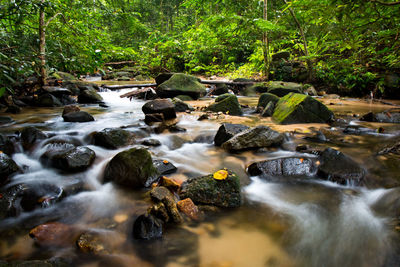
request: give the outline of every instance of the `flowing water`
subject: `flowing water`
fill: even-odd
[[[23,166],[25,172],[14,177],[8,186],[23,184],[42,186],[47,183],[69,190],[80,188],[77,192],[59,202],[0,221],[0,260],[8,261],[46,259],[53,257],[67,258],[76,266],[301,266],[394,266],[400,264],[398,256],[398,235],[395,231],[394,220],[398,214],[398,190],[382,188],[397,185],[399,180],[397,158],[372,156],[377,146],[388,142],[399,133],[400,127],[393,125],[385,125],[385,134],[340,135],[337,127],[328,128],[329,140],[323,143],[303,139],[314,129],[325,125],[303,125],[277,126],[267,119],[259,119],[252,115],[239,119],[221,116],[214,121],[197,121],[199,114],[179,114],[179,126],[188,129],[183,133],[168,133],[148,136],[144,128],[142,108],[144,101],[119,98],[125,91],[101,92],[109,108],[90,106],[81,107],[95,116],[96,121],[78,124],[64,122],[60,115],[62,109],[26,109],[24,113],[13,117],[16,122],[0,129],[7,134],[14,133],[27,126],[35,126],[56,138],[69,138],[94,150],[96,154],[95,164],[86,171],[78,174],[65,174],[54,169],[44,168],[39,161],[40,156],[52,145],[45,140],[30,152],[24,152],[20,146],[13,158],[19,166]],[[299,144],[311,144],[315,147],[335,147],[351,156],[368,170],[371,180],[367,187],[345,186],[326,181],[306,179],[289,182],[268,182],[258,177],[250,177],[243,187],[244,204],[241,208],[209,214],[203,222],[180,227],[168,226],[162,240],[154,242],[139,242],[131,239],[132,225],[135,218],[147,210],[151,202],[145,190],[132,192],[115,186],[111,183],[103,184],[102,177],[105,166],[112,157],[127,147],[116,150],[108,150],[90,144],[90,133],[113,127],[123,127],[145,138],[159,139],[162,146],[149,149],[154,157],[170,161],[178,168],[178,172],[168,176],[183,181],[188,178],[208,174],[225,167],[233,170],[241,176],[246,177],[245,167],[254,161],[297,155],[292,148]],[[288,132],[284,147],[289,149],[230,154],[214,146],[211,141],[222,121],[241,122],[251,125],[265,124],[283,132]],[[50,247],[37,246],[28,234],[30,229],[45,222],[60,222],[73,226],[71,231],[100,233],[105,239],[105,252],[99,255],[89,255],[78,252],[73,241]],[[356,125],[361,124],[350,117],[355,113],[384,110],[387,106],[373,105],[359,101],[330,100],[336,113]],[[254,105],[255,99],[243,98],[240,102]],[[382,125],[362,124],[374,129]]]

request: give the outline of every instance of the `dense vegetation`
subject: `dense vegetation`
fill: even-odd
[[[292,79],[311,82],[333,91],[354,95],[366,95],[373,91],[378,94],[385,92],[387,96],[395,95],[400,83],[400,2],[390,2],[395,0],[268,0],[67,0],[0,0],[0,93],[7,89],[11,91],[14,84],[23,81],[29,76],[41,74],[40,27],[46,38],[46,68],[48,73],[56,70],[70,72],[80,75],[106,71],[108,62],[131,61],[144,74],[152,74],[164,71],[179,71],[207,75],[224,75],[231,78],[242,77],[260,78],[267,75],[274,79],[286,79],[278,63],[271,63],[272,54],[283,51],[290,51],[290,60],[306,66],[308,74],[301,80],[298,76]]]

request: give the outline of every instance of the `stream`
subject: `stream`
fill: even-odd
[[[325,100],[346,125],[361,126],[372,129],[385,128],[384,133],[344,134],[340,131],[344,126],[310,125],[296,125],[280,126],[267,119],[261,119],[256,115],[248,114],[241,118],[222,116],[214,120],[197,121],[201,112],[179,113],[179,126],[185,128],[187,132],[177,133],[149,134],[143,121],[144,115],[141,108],[146,101],[118,97],[130,90],[100,92],[108,108],[91,105],[80,107],[94,116],[95,122],[75,123],[64,122],[61,116],[62,108],[26,108],[23,113],[11,116],[16,122],[0,127],[0,133],[13,134],[28,126],[35,126],[54,138],[70,138],[96,152],[95,162],[88,170],[75,174],[66,174],[54,169],[43,167],[39,160],[50,144],[45,140],[28,153],[19,145],[11,158],[24,169],[24,173],[14,176],[7,187],[23,184],[38,188],[51,184],[72,193],[57,203],[50,202],[42,208],[21,212],[15,216],[0,220],[0,261],[10,261],[45,260],[51,258],[66,259],[70,266],[203,266],[217,267],[244,266],[342,266],[398,266],[400,262],[399,254],[400,240],[396,230],[400,193],[395,187],[399,185],[400,177],[397,157],[373,156],[378,149],[400,134],[400,125],[361,123],[354,114],[386,110],[391,106],[368,103],[362,100]],[[267,181],[256,176],[248,178],[249,182],[242,187],[244,202],[240,208],[210,213],[202,222],[186,224],[180,227],[171,226],[166,230],[162,240],[151,242],[131,240],[133,220],[145,212],[150,205],[150,198],[145,190],[131,191],[116,186],[111,183],[102,184],[104,168],[114,155],[135,145],[114,150],[109,150],[91,144],[89,136],[93,132],[115,127],[123,127],[144,139],[152,138],[161,141],[161,146],[148,148],[153,158],[170,161],[178,168],[178,172],[166,176],[180,181],[212,173],[223,168],[231,169],[240,176],[247,177],[246,166],[257,161],[299,155],[294,148],[301,143],[319,148],[332,147],[349,155],[367,170],[370,179],[365,186],[340,185],[333,182],[313,179],[298,180],[289,182]],[[212,140],[222,122],[242,123],[251,126],[264,124],[282,132],[287,132],[284,149],[231,154],[213,145]],[[58,222],[72,226],[76,230],[100,233],[105,238],[104,253],[92,254],[78,251],[74,242],[67,242],[60,245],[38,246],[29,235],[30,229],[47,222]],[[329,141],[321,142],[307,137],[321,127],[327,128],[325,135]],[[241,104],[256,105],[257,98],[241,98]],[[202,101],[193,101],[192,105],[200,105]]]

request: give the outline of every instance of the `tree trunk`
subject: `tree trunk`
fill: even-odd
[[[270,79],[269,78],[270,66],[270,61],[269,52],[270,54],[269,47],[269,43],[268,34],[267,32],[263,32],[263,41],[262,39],[263,44],[263,48],[264,64],[264,75],[266,80]],[[263,11],[263,18],[266,22],[268,19],[268,0],[264,0]]]
[[[290,7],[288,8],[299,30],[300,34],[302,38],[304,49],[304,53],[307,58],[306,60],[308,72],[308,79],[311,83],[312,80],[314,80],[313,67],[312,61],[309,59],[309,55],[307,41],[303,28],[300,23],[295,14],[294,10]],[[283,0],[285,4],[288,4],[287,1],[288,0]]]
[[[45,10],[44,3],[45,5],[45,0],[41,0],[41,4],[39,16],[39,49],[40,69],[40,82],[42,86],[46,84],[46,77],[47,79],[46,70],[46,35],[45,30],[46,32],[45,17]]]

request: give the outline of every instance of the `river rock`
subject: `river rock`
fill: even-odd
[[[159,85],[156,89],[157,94],[162,98],[171,98],[175,97],[179,95],[187,95],[193,98],[193,99],[197,99],[202,96],[206,95],[206,89],[199,81],[196,77],[184,74],[178,73],[172,76],[171,78]]]
[[[269,93],[273,94],[279,97],[282,97],[290,93],[302,93],[302,91],[303,85],[301,84],[289,82],[275,81],[269,81],[267,87],[268,85],[268,93]]]
[[[59,107],[63,105],[59,99],[53,95],[48,93],[47,93],[38,97],[38,98],[36,101],[36,105],[40,107]]]
[[[160,219],[163,222],[167,223],[170,221],[170,217],[167,210],[165,206],[162,202],[158,202],[150,207],[147,212],[152,215],[156,218]]]
[[[230,208],[239,207],[242,201],[241,198],[241,192],[240,179],[233,171],[228,171],[229,174],[226,179],[222,180],[218,180],[213,178],[213,174],[201,177],[195,178],[191,178],[186,181],[182,184],[181,189],[179,195],[181,199],[190,198],[194,203],[199,204],[212,205],[224,208]]]
[[[163,203],[167,211],[169,216],[175,224],[176,223],[181,223],[183,220],[178,210],[176,202],[174,197],[172,193],[167,188],[162,186],[158,186],[158,187],[153,188],[150,193],[152,200],[156,203],[160,202]]]
[[[326,123],[334,119],[334,115],[325,105],[309,96],[300,94],[291,93],[281,98],[277,103],[275,110],[272,117],[275,122],[282,124],[305,123]]]
[[[141,188],[145,186],[150,186],[153,181],[158,178],[159,175],[157,169],[154,167],[150,153],[146,149],[138,148],[134,148],[118,153],[107,165],[105,169],[104,178],[104,182],[112,181],[119,185],[123,186],[127,186],[131,188]]]
[[[377,154],[380,155],[393,154],[400,155],[400,141],[398,141],[394,144],[392,144],[387,146],[380,150]]]
[[[365,170],[358,165],[355,161],[346,155],[341,152],[331,148],[327,148],[321,153],[320,158],[321,165],[320,163],[318,170],[318,175],[324,179],[336,182],[340,184],[352,184],[359,185],[362,181],[365,175]]]
[[[6,183],[9,177],[14,174],[20,171],[20,169],[13,159],[10,158],[7,154],[0,152],[0,186]]]
[[[79,112],[80,110],[79,106],[75,105],[68,105],[64,107],[63,111],[62,116],[66,116],[65,115],[70,113]]]
[[[36,227],[29,232],[29,236],[33,239],[37,245],[45,247],[69,247],[73,245],[75,240],[79,234],[77,234],[77,230],[73,226],[57,222],[52,222],[43,224]]]
[[[198,208],[193,202],[190,198],[185,198],[187,199],[182,200],[177,203],[178,209],[189,218],[192,220],[196,221],[200,220],[201,216],[200,210]]]
[[[64,95],[71,95],[72,93],[69,89],[60,87],[50,86],[43,86],[42,88],[44,91],[57,97],[60,97]]]
[[[249,129],[249,127],[244,125],[239,124],[235,124],[223,123],[219,128],[214,138],[214,143],[216,146],[220,146],[234,136],[239,133],[244,131],[245,130]]]
[[[89,104],[93,103],[95,104],[103,101],[103,100],[102,96],[98,94],[98,92],[94,89],[89,89],[85,90],[82,90],[78,97],[78,102],[84,104]]]
[[[172,101],[174,105],[175,111],[178,112],[194,111],[194,108],[190,105],[186,103],[178,98],[177,99],[176,97],[172,99]]]
[[[259,126],[252,128],[248,129],[237,134],[226,142],[222,144],[222,148],[228,151],[233,152],[237,152],[245,150],[249,150],[261,148],[265,148],[273,146],[278,146],[283,142],[284,138],[283,134],[275,131],[266,126]]]
[[[208,106],[206,110],[214,112],[222,112],[231,115],[235,116],[239,116],[243,114],[243,112],[236,96],[234,95],[229,94],[225,94],[216,98],[215,103]]]
[[[1,134],[0,135],[0,151],[1,151],[10,156],[11,155],[15,152],[14,144],[13,143],[8,136]]]
[[[173,173],[177,171],[176,165],[175,167],[171,162],[164,160],[154,160],[153,163],[155,167],[158,171],[160,175],[172,174]]]
[[[28,212],[32,211],[38,208],[46,208],[51,206],[65,197],[63,189],[58,186],[48,183],[41,182],[43,183],[22,184],[22,190],[18,193],[18,197],[15,202],[14,205],[19,203],[20,207],[16,207],[17,211],[17,214],[19,214],[19,209]]]
[[[209,95],[213,95],[217,96],[229,93],[229,88],[227,84],[216,84],[215,88],[209,92]]]
[[[5,116],[0,116],[0,125],[11,123],[14,121],[11,117]]]
[[[279,100],[280,98],[277,96],[273,94],[268,93],[265,93],[261,94],[258,101],[257,108],[261,107],[262,108],[264,109],[267,105],[267,104],[271,102],[275,105]]]
[[[172,191],[178,191],[180,187],[180,183],[177,182],[173,179],[163,176],[161,176],[158,184],[161,186],[165,187]]]
[[[146,240],[151,240],[158,239],[162,238],[163,232],[163,222],[152,215],[148,214],[144,214],[144,215],[139,216],[135,221],[133,225],[133,236],[135,239]]]
[[[170,79],[174,74],[175,73],[160,73],[159,75],[155,77],[155,79],[157,86],[160,85]]]
[[[270,160],[262,161],[251,164],[248,168],[248,173],[252,176],[260,176],[266,179],[271,180],[275,180],[276,177],[305,177],[312,177],[316,175],[317,169],[316,158],[307,158],[291,157],[286,158],[282,158]]]
[[[147,146],[155,147],[160,146],[161,146],[161,142],[159,140],[155,139],[147,139],[143,140],[141,144]]]
[[[364,115],[359,119],[362,121],[372,122],[391,123],[400,123],[400,112],[396,111],[391,111],[393,112],[388,111],[387,112],[377,113],[373,113],[371,112]]]
[[[94,145],[110,149],[115,149],[132,144],[133,144],[135,140],[132,132],[118,128],[106,128],[101,131],[94,134]]]
[[[77,240],[76,239],[76,244],[79,250],[84,253],[89,254],[99,255],[110,254],[109,250],[110,250],[106,235],[102,235],[101,233],[97,232],[88,232],[81,234]]]
[[[175,119],[176,117],[175,107],[171,100],[169,99],[157,99],[148,102],[142,107],[142,111],[147,115],[152,114],[163,114],[162,118],[165,120]]]
[[[34,144],[39,141],[43,140],[47,138],[47,135],[35,127],[29,126],[25,128],[24,128],[21,133],[21,137],[23,148],[26,150],[28,150],[33,147]]]
[[[76,122],[81,123],[93,121],[95,120],[93,116],[88,113],[84,111],[77,111],[79,112],[74,112],[68,113],[62,116],[65,122]]]
[[[50,149],[43,154],[40,158],[40,160],[45,166],[49,166],[58,169],[68,172],[78,172],[83,171],[90,167],[93,162],[94,162],[96,155],[94,151],[86,147],[76,147],[60,145],[56,146],[50,146]]]
[[[271,117],[273,115],[275,108],[275,104],[273,102],[269,102],[261,113],[261,116],[264,117]]]

